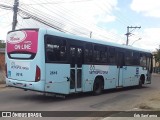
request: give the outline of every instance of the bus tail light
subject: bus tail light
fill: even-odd
[[[7,64],[5,64],[5,72],[6,78],[8,78],[7,71]]]
[[[40,81],[41,73],[41,71],[39,67],[37,65],[36,67],[36,71],[35,82],[36,82]]]

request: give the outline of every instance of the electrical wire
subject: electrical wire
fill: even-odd
[[[75,19],[76,18],[77,21],[79,18],[80,21],[84,21],[82,20],[86,19],[81,16],[79,17],[75,16],[76,15],[72,13],[74,12],[72,12],[68,9],[63,8],[65,7],[61,7],[61,9],[65,10],[64,9],[66,10],[64,11],[72,15],[72,17],[73,15]],[[95,26],[100,30],[104,31],[105,30],[101,28],[96,26],[95,24],[91,24],[91,26]],[[118,38],[122,36],[117,35],[113,36],[115,37],[116,36]],[[87,26],[89,25],[85,24],[85,22],[82,23],[86,26]],[[109,32],[112,34],[114,33]],[[90,28],[89,26],[88,28]],[[90,31],[92,31],[91,29]],[[82,18],[84,19],[81,19]]]
[[[91,31],[90,29],[89,31]],[[119,38],[119,37],[118,36],[118,38]]]
[[[88,33],[88,29],[84,28],[80,26],[77,25],[79,24],[77,24],[73,21],[69,20],[69,19],[62,16],[61,16],[55,12],[53,11],[52,12],[53,15],[53,12],[56,16],[60,16],[61,17],[61,21],[67,22],[71,25],[75,27],[81,27],[78,29],[83,29],[83,32],[85,29]],[[51,10],[42,5],[40,5],[40,6],[49,11]],[[63,14],[62,11],[61,14]]]
[[[26,5],[24,6],[28,5],[26,6],[35,5],[39,5],[52,4],[58,4],[71,3],[84,2],[95,1],[93,0],[79,0],[75,1],[70,1],[66,2],[62,1],[56,2],[44,2],[32,4],[27,4],[23,3],[20,5]]]
[[[54,21],[54,25],[55,23],[59,28],[59,25],[62,23],[60,23],[56,21]],[[76,24],[75,28],[71,28],[75,30],[78,29],[79,25]],[[49,19],[45,17],[45,21],[46,20],[49,20]],[[113,36],[117,38],[120,36]],[[70,24],[72,26],[74,25],[72,24],[74,23]],[[44,17],[41,16],[41,18],[44,18]],[[89,33],[91,30],[88,30]],[[77,31],[75,32],[79,32],[81,31]],[[37,15],[37,14],[38,13],[34,14]],[[60,16],[59,16],[60,18],[62,17]],[[70,21],[68,22],[73,22],[71,21]],[[26,11],[27,11],[27,10],[26,9]],[[28,12],[29,12],[29,11],[28,10]],[[41,12],[41,11],[40,10],[40,12]],[[35,18],[34,17],[34,19],[35,19]],[[42,21],[42,20],[41,19],[41,21]],[[51,21],[52,20],[50,20],[50,21]],[[52,21],[53,23],[53,20]],[[63,25],[64,24],[62,24],[62,25]],[[80,29],[79,28],[79,30],[80,30]],[[84,34],[84,33],[83,32],[83,34]]]
[[[36,9],[35,11],[37,11]],[[33,8],[32,7],[32,9],[33,9]]]
[[[117,37],[116,38],[116,39],[120,37],[119,36]],[[89,32],[91,31],[90,29]],[[77,26],[76,25],[76,27],[77,27]],[[114,37],[115,37],[115,36],[114,35]]]
[[[12,10],[14,8],[12,7],[4,4],[0,4],[0,8],[3,9],[8,10]]]
[[[70,32],[66,30],[62,30],[62,29],[56,26],[49,23],[42,19],[37,17],[37,16],[32,15],[32,14],[27,12],[20,9],[19,10],[22,14],[26,15],[39,22],[51,27],[59,31],[64,32],[70,33]],[[73,34],[72,32],[71,34]]]

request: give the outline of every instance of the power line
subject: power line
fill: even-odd
[[[4,3],[8,5],[11,5],[12,7],[13,3],[13,0],[2,0],[4,1],[1,0],[1,3],[5,4]]]
[[[121,36],[111,32],[108,32],[110,35],[114,37],[119,39],[120,38],[125,39],[121,37]],[[98,5],[100,4],[96,4],[96,6],[97,6],[103,11],[107,11],[105,9],[100,6]],[[108,11],[111,11],[109,8]],[[120,21],[122,24],[124,23]],[[107,8],[109,7],[104,7]],[[102,28],[101,27],[101,29],[102,29]],[[103,28],[103,30],[104,30],[104,29]]]
[[[75,27],[79,27],[79,29],[83,29],[83,32],[85,30],[87,30],[85,31],[89,33],[88,29],[85,28],[80,26],[73,21],[72,21],[67,18],[63,16],[60,16],[56,11],[55,13],[52,9],[52,14],[53,13],[57,16],[58,16],[62,18],[61,21],[67,22],[68,21],[70,25],[74,26]],[[51,10],[46,7],[42,5],[40,5],[40,6],[49,11],[51,11]],[[62,11],[61,14],[63,14]]]
[[[35,20],[40,22],[51,27],[60,31],[61,31],[61,29],[58,27],[54,26],[51,24],[47,22],[43,19],[33,15],[29,12],[27,12],[19,8],[19,11],[23,14],[28,16]],[[64,31],[62,31],[62,32],[63,32]]]
[[[79,33],[84,34],[81,32],[76,30],[76,28],[73,29]],[[36,10],[33,10],[37,12],[38,10],[34,8],[31,8]],[[42,14],[41,10],[40,12],[39,10],[40,16]],[[77,25],[76,27],[78,27]],[[85,32],[85,36],[86,34]],[[23,9],[24,9],[24,8],[23,7]],[[45,14],[45,13],[44,12],[44,14]],[[49,16],[49,15],[48,14],[48,16]],[[48,18],[48,20],[49,20],[49,19]],[[64,21],[64,20],[63,19],[63,21]],[[66,22],[66,21],[65,20],[65,22]],[[71,23],[72,23],[72,22],[71,21]],[[72,26],[73,26],[73,25],[72,24]]]
[[[71,3],[84,2],[95,1],[93,0],[79,0],[75,1],[70,1],[66,2],[62,1],[56,2],[44,2],[32,4],[27,4],[23,3],[20,5],[26,5],[24,6],[28,5],[26,6],[31,5],[39,5],[52,4],[60,4]]]
[[[33,19],[48,26],[62,32],[65,32],[73,34],[74,33],[70,32],[67,30],[62,29],[57,26],[54,25],[49,23],[50,22],[47,22],[44,20],[36,16],[32,15],[32,14],[22,10],[23,9],[19,9],[20,12],[25,15],[29,16]]]
[[[124,22],[125,26],[128,24],[134,23],[135,22],[131,20],[133,19],[131,19],[126,16],[119,10],[117,10],[118,12],[118,14],[112,13],[115,14],[117,17],[118,15],[119,20],[123,22]],[[108,5],[112,7],[111,3],[107,1],[105,1],[109,4]],[[103,4],[107,6],[105,3]]]
[[[33,19],[37,21],[38,20],[38,22],[41,22],[42,24],[44,24],[59,31],[58,30],[62,32],[74,33],[64,29],[62,29],[63,27],[62,27],[63,24],[59,23],[56,22],[57,22],[52,20],[49,23],[49,19],[47,19],[44,17],[41,16],[41,17],[39,15],[36,14],[36,15],[33,16],[33,13],[32,13],[32,16],[30,16]],[[28,13],[31,13],[30,11]],[[36,16],[36,19],[34,18]],[[37,18],[39,18],[37,19]],[[84,34],[82,33],[82,34]],[[25,10],[26,11],[26,10]],[[43,20],[42,20],[43,19]],[[61,25],[60,24],[61,24]],[[60,26],[59,26],[60,25]]]
[[[118,39],[122,36],[117,36],[119,37],[115,36],[113,37],[116,37],[117,40],[118,37]],[[110,36],[113,36],[113,33],[112,34],[111,33],[112,32],[108,33],[112,35]],[[90,30],[88,29],[89,32],[93,30]],[[96,33],[95,31],[94,35]],[[78,27],[80,26],[75,26]],[[59,17],[61,17],[60,15]],[[88,28],[90,28],[89,26]],[[49,7],[48,6],[48,8],[49,8]],[[63,7],[62,6],[62,8],[63,8]],[[51,11],[51,10],[50,9],[50,11]],[[53,11],[53,10],[52,9],[52,11]],[[66,11],[65,10],[65,12],[66,12]],[[83,24],[84,24],[84,23],[83,22]],[[86,26],[86,25],[85,24],[85,26]],[[97,27],[97,26],[96,25],[96,27]],[[102,29],[101,28],[101,30],[102,30]],[[104,32],[104,29],[103,30]],[[110,39],[111,39],[111,38],[110,37]],[[123,38],[122,37],[122,39],[123,39]]]
[[[116,16],[116,19],[120,24],[121,22],[121,25],[126,26],[128,21],[124,20],[123,21],[121,17],[119,17],[119,14],[117,15],[114,14],[116,13],[112,12],[112,14]],[[103,6],[104,4],[106,9],[107,8],[110,6],[111,6],[110,9],[112,6],[104,3]],[[102,9],[105,9],[103,8],[99,7]]]
[[[118,35],[110,32],[106,32],[111,35],[110,35],[119,39],[121,36]],[[64,11],[69,13],[72,14],[72,16],[75,16],[74,14],[72,14],[73,12],[70,11],[68,9],[66,9],[64,7],[60,9],[65,9],[66,11]],[[103,29],[95,25],[95,24],[92,24],[92,26],[96,26],[96,28],[98,28],[100,30],[104,31],[104,29]],[[83,21],[84,19],[87,19],[82,17],[81,15],[79,18],[76,16],[76,18],[80,19],[83,18],[83,20],[80,20],[80,21]],[[85,26],[88,26],[88,25],[84,24]],[[93,31],[93,30],[90,30],[90,31]],[[96,5],[97,6],[97,5]],[[69,11],[69,12],[68,12]],[[89,28],[90,28],[90,27]],[[105,30],[106,31],[106,30]],[[95,31],[94,32],[95,32]],[[92,32],[93,33],[93,32]]]
[[[50,18],[52,17],[47,17],[50,15],[46,14],[44,14],[46,15],[42,14],[42,12],[33,8],[30,8],[30,12],[29,10],[24,8],[19,8],[21,9],[28,12],[28,13],[32,13],[33,15],[41,17],[42,19],[47,20],[47,18],[49,22],[50,21],[54,22],[59,25],[63,26],[63,24],[53,19]],[[31,9],[32,9],[32,10],[31,11]]]
[[[81,27],[78,25],[78,26],[76,25],[75,28],[71,28],[78,33],[84,34],[84,33],[82,33],[79,31],[78,27]],[[53,21],[53,20],[52,20],[46,17],[46,16],[42,17],[43,16],[40,10],[40,15],[41,15],[41,18],[44,18],[44,20],[48,21],[48,20]],[[57,27],[59,27],[59,26],[61,23],[54,21],[54,24],[56,24]],[[31,12],[25,9],[25,11]],[[41,20],[39,22],[45,22]],[[70,32],[68,30],[65,30],[65,31]],[[37,13],[35,12],[35,15],[37,15]],[[37,18],[34,18],[35,21]],[[36,9],[34,11],[37,11]],[[73,23],[71,24],[73,26]],[[60,27],[60,28],[63,28],[63,27]],[[119,38],[115,36],[114,37]],[[110,37],[109,39],[111,39]],[[71,22],[71,21],[68,21]],[[78,29],[78,32],[77,29]],[[108,37],[107,38],[108,39]],[[32,13],[33,14],[33,13]],[[61,16],[60,17],[61,17]],[[44,23],[43,23],[44,24]],[[51,26],[50,26],[51,27]],[[53,26],[52,26],[53,27]],[[89,31],[90,31],[90,30]],[[85,34],[86,35],[86,34]],[[101,35],[102,36],[102,35]]]
[[[7,5],[1,4],[0,3],[0,8],[3,9],[8,10],[12,10],[14,8],[12,7]]]

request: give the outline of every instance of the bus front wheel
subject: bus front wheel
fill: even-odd
[[[96,77],[93,87],[93,94],[96,95],[100,95],[102,93],[103,87],[103,83],[101,79],[97,78]]]
[[[142,88],[142,80],[140,78],[138,88]]]
[[[142,88],[142,84],[143,84],[141,77],[139,80],[138,88]]]
[[[145,78],[144,74],[143,74],[140,76],[138,88],[142,88],[143,84],[144,84]]]

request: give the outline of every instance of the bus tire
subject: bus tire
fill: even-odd
[[[94,82],[93,89],[93,95],[100,95],[102,93],[103,87],[103,83],[101,79],[100,78],[96,78]]]
[[[139,81],[138,88],[142,88],[142,80],[140,79]]]
[[[142,88],[143,84],[144,84],[145,78],[144,74],[143,73],[140,77],[139,81],[138,88]]]

